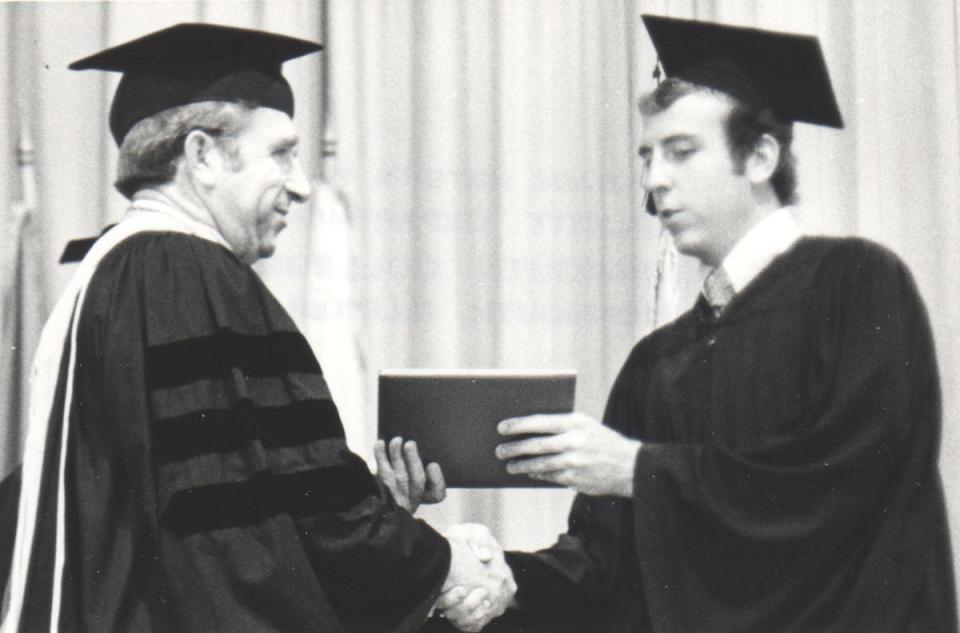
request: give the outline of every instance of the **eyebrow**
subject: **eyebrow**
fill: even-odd
[[[666,146],[674,145],[679,143],[694,142],[698,142],[698,135],[687,133],[679,133],[667,137],[659,141],[658,144]],[[652,151],[652,146],[644,144],[638,148],[638,156],[645,157],[649,156]]]
[[[664,145],[671,145],[684,142],[698,142],[699,137],[695,134],[689,133],[682,133],[669,136],[660,142]]]
[[[286,149],[296,147],[299,143],[299,136],[290,136],[278,140],[271,145],[272,149]]]

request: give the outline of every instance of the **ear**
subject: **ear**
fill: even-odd
[[[224,166],[224,157],[214,138],[203,130],[195,129],[188,134],[184,141],[184,166],[186,173],[204,186],[211,186],[216,183]]]
[[[776,170],[779,163],[781,148],[779,143],[772,135],[765,133],[759,138],[747,159],[745,172],[751,182],[757,184],[768,182]]]

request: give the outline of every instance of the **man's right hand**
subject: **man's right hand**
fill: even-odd
[[[394,437],[388,444],[382,439],[378,439],[373,449],[377,465],[377,475],[381,481],[391,492],[397,504],[411,513],[415,512],[421,503],[431,504],[441,502],[446,496],[446,485],[439,464],[431,463],[424,467],[415,442],[411,440],[404,441],[399,437]]]
[[[462,631],[479,632],[490,620],[501,615],[512,602],[517,588],[510,569],[505,562],[502,549],[487,527],[476,524],[461,524],[449,528],[445,533],[451,548],[451,566],[441,595],[436,605],[443,615]]]

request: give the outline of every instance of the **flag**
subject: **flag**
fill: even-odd
[[[27,258],[24,238],[36,211],[36,182],[33,147],[29,127],[23,118],[17,150],[17,164],[19,175],[20,199],[7,208],[3,224],[6,248],[0,249],[0,326],[0,596],[5,596],[17,521],[17,507],[20,488],[20,472],[28,403],[29,371],[37,328],[29,326],[33,320],[42,320],[38,298],[27,285]],[[8,601],[3,599],[4,610]]]

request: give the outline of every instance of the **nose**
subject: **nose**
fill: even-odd
[[[300,203],[306,202],[310,196],[310,186],[299,160],[294,160],[289,176],[285,184],[285,188],[292,200],[292,201]]]
[[[649,158],[644,167],[644,172],[642,178],[642,185],[646,192],[645,210],[650,215],[657,216],[657,198],[661,198],[670,186],[670,177],[661,152],[655,150],[650,153]]]
[[[643,186],[651,195],[656,192],[666,190],[670,185],[669,168],[663,157],[661,152],[655,150],[650,155],[649,163],[645,167],[645,171],[643,181]]]

